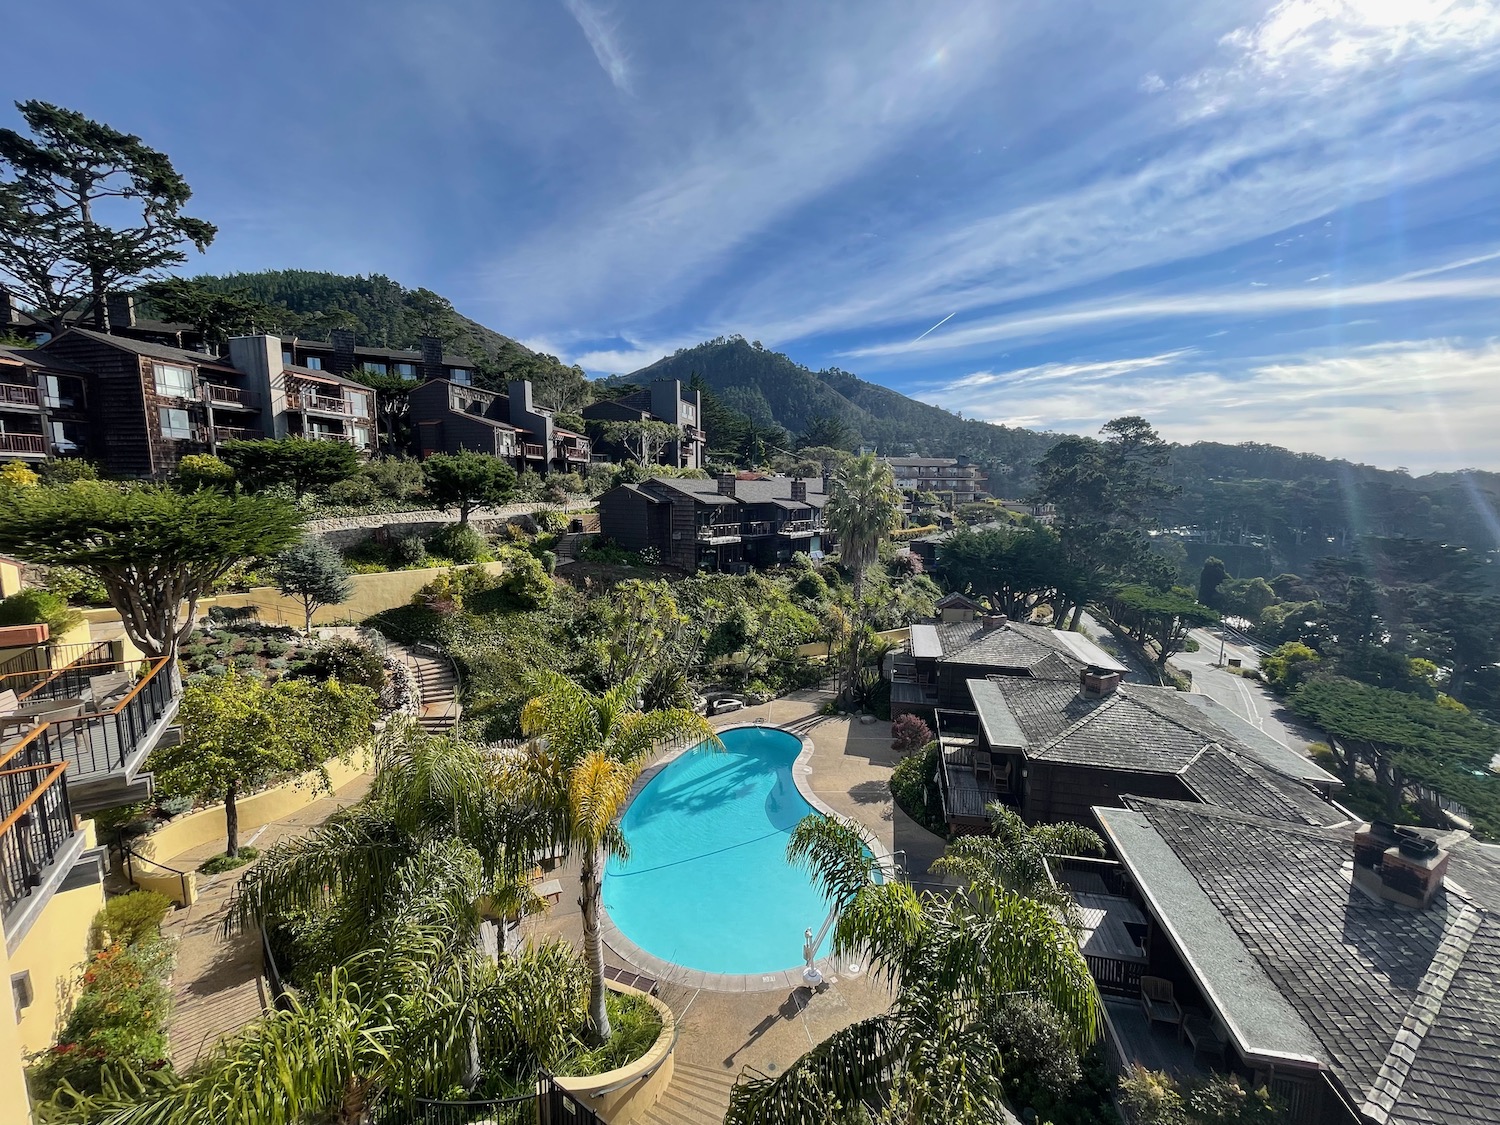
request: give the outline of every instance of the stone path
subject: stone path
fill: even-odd
[[[174,1007],[168,1031],[169,1052],[175,1069],[182,1071],[224,1037],[258,1018],[265,1008],[260,972],[259,940],[249,934],[226,938],[222,929],[234,886],[247,867],[213,876],[200,876],[198,901],[169,915],[162,929],[166,936],[177,940],[177,959],[172,981]],[[287,818],[248,833],[242,841],[263,851],[284,838],[302,833],[320,823],[338,809],[358,800],[368,788],[369,778],[357,778],[336,792]],[[224,849],[221,840],[162,861],[188,871]]]

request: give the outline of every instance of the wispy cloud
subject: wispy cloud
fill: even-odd
[[[631,93],[631,74],[628,60],[618,41],[617,30],[602,11],[585,0],[562,0],[564,6],[579,26],[601,67],[615,87],[626,94]]]
[[[1493,435],[1500,427],[1500,398],[1493,391],[1500,374],[1500,342],[1467,346],[1439,339],[1390,343],[1330,355],[1250,361],[1233,369],[1158,356],[1077,365],[1057,364],[957,379],[921,397],[972,418],[1090,433],[1112,417],[1138,413],[1152,419],[1166,436],[1176,440],[1265,441],[1417,471],[1493,465]]]
[[[1105,300],[1051,308],[1046,311],[1004,315],[969,324],[919,341],[897,341],[850,349],[843,354],[853,357],[886,357],[968,349],[1007,340],[1044,338],[1076,329],[1181,317],[1248,316],[1434,301],[1490,300],[1500,296],[1500,276],[1485,276],[1428,280],[1446,269],[1436,268],[1389,280],[1359,285],[1269,288],[1248,292],[1238,289],[1159,296],[1124,294]]]

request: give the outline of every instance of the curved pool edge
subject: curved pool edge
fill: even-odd
[[[735,993],[779,990],[806,986],[802,978],[804,966],[800,964],[766,973],[726,974],[697,970],[663,960],[640,948],[616,927],[607,908],[600,908],[601,936],[607,946],[625,961],[661,981],[692,988]],[[811,759],[816,747],[809,737],[766,722],[740,722],[714,728],[716,736],[735,729],[774,729],[798,739],[801,748],[791,767],[794,784],[805,801],[822,815],[838,818],[854,827],[884,871],[892,871],[892,855],[865,825],[839,813],[814,793],[806,781],[812,770]],[[695,743],[662,754],[637,777],[625,805],[626,810],[648,783],[679,756],[696,748]],[[817,960],[814,964],[826,979],[841,975],[834,957]]]

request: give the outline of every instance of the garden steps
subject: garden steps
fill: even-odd
[[[689,1064],[679,1060],[675,1064],[671,1082],[655,1104],[640,1120],[642,1125],[721,1125],[729,1106],[729,1092],[736,1075],[721,1068]]]

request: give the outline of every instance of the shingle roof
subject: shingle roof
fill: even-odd
[[[701,502],[717,504],[742,502],[748,504],[786,502],[790,505],[791,478],[772,478],[768,480],[736,480],[736,495],[732,498],[719,494],[717,481],[712,479],[672,477],[654,477],[652,482],[691,496]],[[807,479],[806,507],[821,508],[826,501],[821,479]]]
[[[29,366],[70,375],[89,375],[89,369],[67,360],[35,349],[25,348],[0,348],[0,358],[13,359]]]
[[[353,379],[322,369],[314,369],[293,365],[288,365],[283,368],[284,373],[303,380],[330,383],[368,393],[373,393],[370,386]]]
[[[1027,737],[1026,756],[1034,761],[1123,772],[1177,776],[1201,801],[1240,811],[1304,824],[1325,825],[1340,823],[1348,818],[1299,779],[1274,770],[1173,690],[1125,684],[1105,697],[1085,696],[1071,683],[1022,677],[994,677],[994,692]]]
[[[1071,664],[1074,676],[1086,667],[1099,667],[1111,670],[1124,670],[1113,658],[1082,636],[1045,627],[1010,621],[995,627],[978,620],[969,622],[947,622],[936,626],[943,653],[941,660],[999,668],[1031,668],[1050,654],[1057,654]]]
[[[1130,811],[1096,809],[1137,882],[1199,976],[1229,971],[1200,940],[1200,928],[1178,913],[1191,895],[1159,853],[1164,847],[1227,926],[1253,966],[1316,1039],[1317,1053],[1368,1119],[1398,1125],[1500,1121],[1500,870],[1495,850],[1456,834],[1443,842],[1451,854],[1446,886],[1426,910],[1411,910],[1371,897],[1351,884],[1350,828],[1311,828],[1179,802],[1130,799]],[[1215,999],[1233,1020],[1235,997],[1215,994]]]
[[[981,611],[985,608],[981,603],[963,593],[955,591],[947,594],[937,601],[936,607],[940,609],[949,608],[957,608]]]
[[[227,360],[211,354],[146,342],[72,326],[65,334],[75,333],[97,342],[111,346],[149,358],[154,358],[176,363],[189,363],[231,372],[236,370]],[[40,348],[44,352],[52,341]]]

